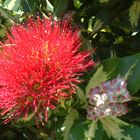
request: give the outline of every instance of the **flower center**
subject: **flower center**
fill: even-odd
[[[31,96],[27,96],[26,99],[26,101],[32,102],[33,101],[33,97]]]
[[[39,91],[40,87],[40,83],[35,83],[32,88],[33,88],[33,89],[37,94]]]

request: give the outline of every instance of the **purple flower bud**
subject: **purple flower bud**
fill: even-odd
[[[89,93],[89,105],[87,109],[87,119],[93,120],[97,120],[97,119],[109,116],[109,115],[114,116],[120,116],[126,114],[128,111],[127,107],[125,104],[125,102],[127,102],[131,100],[131,98],[127,89],[126,90],[127,85],[126,80],[123,78],[119,77],[114,79],[113,80],[101,83],[101,85],[91,89]]]

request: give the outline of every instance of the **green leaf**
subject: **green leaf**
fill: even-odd
[[[126,134],[129,134],[132,138],[134,140],[139,140],[140,136],[139,138],[140,134],[140,127],[136,125],[131,125],[123,127],[124,130]]]
[[[65,12],[66,9],[68,5],[68,0],[55,0],[54,5],[54,16],[59,16],[64,12]]]
[[[87,104],[86,96],[85,95],[83,90],[79,87],[77,87],[76,91],[77,95],[80,100],[81,103],[83,104]]]
[[[102,123],[98,121],[97,124],[97,129],[95,135],[94,140],[105,140],[103,136],[104,131],[103,128]]]
[[[109,75],[111,79],[118,76],[119,75],[128,77],[127,78],[127,84],[128,89],[132,95],[133,94],[136,93],[140,88],[140,83],[139,85],[140,81],[139,73],[140,67],[140,53],[139,53],[125,57],[121,58],[118,58],[108,59],[102,62],[102,64],[104,67],[104,71],[111,74],[109,74]]]
[[[119,63],[120,65],[121,58],[114,58],[110,59],[107,59],[101,62],[103,63],[101,63],[103,66],[103,68],[105,72],[109,73],[110,71],[110,76],[112,77],[116,77],[116,75],[118,75],[119,70],[118,69]]]
[[[90,18],[88,24],[88,31],[92,32],[92,28],[93,18]]]
[[[53,6],[49,1],[50,0],[46,0],[47,5],[47,9],[48,11],[53,12],[54,11],[54,7]]]
[[[85,132],[85,136],[88,140],[92,140],[95,136],[95,134],[97,127],[97,122],[94,122],[94,121],[89,125],[89,129]]]
[[[120,72],[123,76],[124,75],[128,72],[129,73],[128,76],[128,90],[133,94],[137,92],[140,88],[140,83],[139,85],[140,81],[139,73],[140,67],[140,53],[138,53],[136,54],[131,56],[125,57],[121,60],[119,67]]]
[[[78,120],[76,120],[72,127],[70,131],[69,139],[67,140],[91,140],[89,139],[94,140],[104,140],[103,137],[103,128],[101,122],[96,123],[98,124],[95,123],[94,125],[94,122],[87,122],[87,120],[84,116],[80,115],[79,116]],[[95,131],[96,129],[96,133]],[[94,139],[93,137],[94,135]]]
[[[106,72],[104,72],[103,67],[101,64],[97,69],[95,73],[94,73],[92,78],[90,79],[88,84],[86,88],[86,94],[88,94],[91,88],[93,88],[99,85],[103,82],[109,79],[108,78],[108,77]]]
[[[81,4],[80,0],[73,0],[74,5],[76,8],[80,8]]]
[[[39,2],[36,0],[37,1],[33,0],[22,0],[21,3],[21,8],[24,13],[28,13],[31,12],[29,13],[33,12],[33,11],[38,4],[39,7]]]
[[[108,3],[110,1],[108,0],[99,0],[100,3]]]
[[[75,109],[71,109],[71,110],[68,116],[66,117],[62,128],[64,128],[64,134],[63,132],[64,139],[62,140],[68,140],[69,135],[70,131],[71,128],[74,123],[74,122],[78,117],[78,113]]]
[[[102,123],[103,127],[107,134],[109,138],[112,137],[116,140],[122,140],[122,139],[127,140],[131,140],[133,139],[129,136],[131,135],[127,135],[127,137],[124,133],[124,131],[121,127],[121,126],[128,125],[128,124],[115,117],[110,117],[112,116],[108,117],[107,117],[100,119]]]
[[[129,15],[130,19],[129,19],[132,25],[133,26],[137,26],[138,24],[138,20],[140,16],[140,1],[139,0],[135,0],[133,4],[131,6],[129,10]]]
[[[93,25],[92,30],[92,35],[93,35],[99,31],[103,26],[103,22],[99,19],[92,19],[92,22],[94,21],[94,24],[92,23]]]
[[[88,121],[81,115],[80,114],[78,120],[76,120],[71,128],[69,136],[69,139],[67,140],[85,140],[85,130],[87,129],[88,125],[88,124],[83,122]]]
[[[15,20],[7,11],[0,3],[0,11],[1,15],[8,19],[9,19],[10,22],[13,23],[15,22]]]
[[[21,0],[6,0],[4,3],[4,7],[10,10],[14,11],[18,11],[21,3]]]
[[[30,126],[32,126],[36,124],[35,118],[34,117],[35,113],[33,111],[33,113],[29,115],[25,118],[22,118],[18,119],[16,123],[12,123],[12,125],[18,128]]]
[[[5,28],[0,28],[0,35],[1,39],[3,37],[5,37],[6,33],[6,32]]]

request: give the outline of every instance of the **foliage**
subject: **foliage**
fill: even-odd
[[[47,17],[51,15],[54,20],[65,19],[71,22],[73,27],[79,27],[82,43],[81,50],[89,49],[92,53],[91,56],[96,63],[95,68],[90,72],[82,76],[84,80],[82,84],[78,85],[77,92],[71,99],[72,100],[65,103],[61,103],[61,107],[53,113],[49,115],[48,123],[43,126],[37,128],[34,121],[29,119],[26,121],[21,120],[18,124],[3,124],[0,126],[1,140],[34,140],[86,140],[108,140],[128,138],[134,140],[139,140],[140,126],[140,78],[139,74],[140,68],[140,21],[140,0],[65,0],[0,0],[0,41],[6,41],[6,35],[13,23],[23,23],[28,17],[45,16]],[[90,89],[105,81],[110,80],[118,76],[119,75],[125,77],[127,80],[127,88],[132,98],[131,102],[128,103],[129,112],[125,115],[120,117],[117,121],[111,120],[109,123],[107,118],[96,123],[95,122],[87,121],[86,116],[86,109],[88,102],[87,95]],[[120,126],[119,119],[128,124]],[[116,132],[118,135],[115,136]]]

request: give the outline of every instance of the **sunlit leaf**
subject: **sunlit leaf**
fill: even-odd
[[[10,22],[13,23],[15,22],[14,18],[10,15],[4,7],[0,4],[0,11],[1,15],[8,19],[9,19]]]
[[[85,136],[88,140],[92,140],[95,136],[95,134],[97,127],[97,122],[95,122],[93,121],[89,126],[88,130],[85,132]]]
[[[115,117],[106,117],[101,119],[100,119],[102,123],[103,127],[107,134],[109,138],[112,137],[116,140],[122,140],[122,139],[127,140],[131,140],[133,139],[129,136],[131,135],[126,135],[125,136],[124,131],[121,127],[121,126],[128,125],[128,124]]]
[[[19,5],[20,7],[21,0],[6,0],[4,3],[4,7],[10,10],[17,11],[19,10]]]
[[[54,11],[54,7],[53,6],[49,1],[50,0],[46,0],[47,5],[47,9],[48,11],[53,12]]]
[[[73,0],[74,4],[74,5],[76,8],[80,8],[81,4],[80,0]]]
[[[103,82],[107,80],[108,78],[106,77],[108,77],[106,72],[104,72],[103,67],[101,64],[97,69],[95,73],[94,73],[92,78],[90,79],[88,84],[86,88],[86,93],[88,94],[91,88],[93,88],[99,85]]]
[[[92,35],[93,35],[102,28],[103,24],[103,22],[101,20],[97,19],[96,20],[94,19],[92,20],[95,20],[95,22],[93,25],[92,30]]]
[[[140,16],[140,1],[139,0],[135,0],[131,6],[129,10],[129,15],[130,19],[129,19],[132,25],[133,26],[137,26],[138,25],[138,21]]]
[[[62,129],[64,128],[64,134],[63,132],[64,139],[62,140],[68,140],[69,134],[71,128],[74,123],[74,122],[78,117],[78,113],[75,109],[71,109],[70,113],[69,114],[65,119]]]

